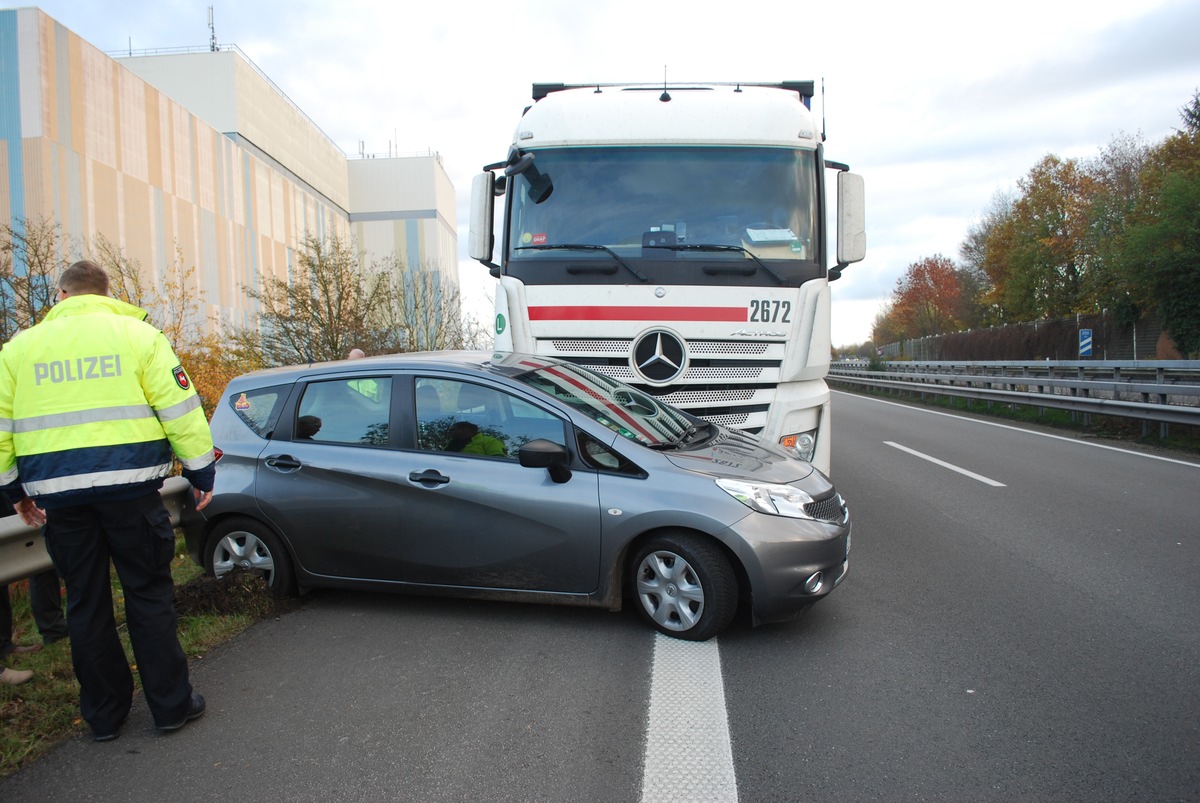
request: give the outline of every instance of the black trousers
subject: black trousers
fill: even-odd
[[[30,604],[35,623],[45,644],[49,644],[69,636],[63,610],[60,578],[54,568],[29,577],[29,588]]]
[[[170,725],[185,719],[192,690],[186,658],[179,644],[170,565],[174,555],[174,535],[167,512],[157,492],[138,499],[51,509],[46,526],[47,548],[67,588],[67,618],[74,667],[80,686],[80,713],[97,734],[113,733],[130,712],[134,685],[129,664],[117,634],[110,583],[110,561],[115,566],[123,588],[127,626],[144,693],[156,725]]]
[[[53,568],[29,577],[29,589],[30,605],[35,623],[45,643],[49,644],[66,637],[68,633],[63,613],[59,577]],[[11,604],[8,591],[8,585],[0,585],[0,659],[5,657],[13,650],[12,633],[13,628]]]
[[[29,582],[29,605],[34,613],[34,622],[37,626],[38,633],[42,634],[42,641],[49,644],[67,637],[67,621],[62,616],[62,594],[59,583],[59,576],[54,569],[48,569],[30,577]],[[0,659],[12,651],[12,604],[8,596],[8,586],[0,586]]]

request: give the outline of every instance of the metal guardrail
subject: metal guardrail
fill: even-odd
[[[0,585],[20,580],[51,568],[51,560],[45,548],[40,528],[26,525],[17,514],[0,519]],[[160,492],[170,515],[172,526],[178,526],[191,491],[191,484],[183,477],[171,477],[166,480]]]
[[[1132,418],[1147,423],[1200,425],[1200,360],[1169,361],[965,362],[888,362],[884,371],[868,371],[862,363],[833,363],[827,380],[833,383],[845,383],[867,388],[898,390],[923,395],[948,396],[1010,404]]]

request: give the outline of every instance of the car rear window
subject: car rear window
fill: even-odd
[[[288,385],[251,390],[232,394],[228,399],[228,403],[240,419],[261,438],[270,438],[276,425],[281,409],[290,389]]]

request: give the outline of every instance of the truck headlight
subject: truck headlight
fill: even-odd
[[[722,478],[716,480],[716,484],[727,493],[751,509],[768,514],[795,518],[810,519],[814,518],[805,511],[804,506],[814,501],[810,495],[789,485],[785,485],[749,482]]]
[[[815,454],[817,429],[804,432],[785,435],[779,439],[779,444],[798,458],[807,462],[811,462]]]

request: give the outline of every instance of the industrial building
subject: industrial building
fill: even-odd
[[[258,288],[270,277],[290,279],[305,236],[349,241],[371,261],[394,256],[410,270],[433,270],[457,292],[457,252],[454,190],[438,154],[351,159],[235,46],[114,56],[104,53],[37,8],[0,10],[0,213],[16,227],[29,220],[59,223],[70,261],[87,255],[99,235],[140,265],[146,280],[159,283],[172,263],[192,267],[207,326],[215,321],[254,322],[255,308],[243,288]]]

